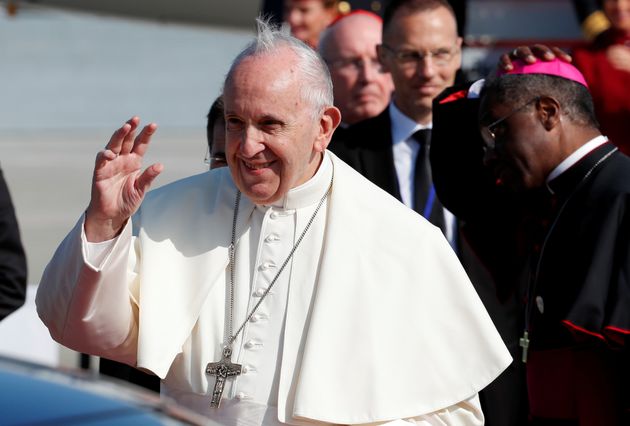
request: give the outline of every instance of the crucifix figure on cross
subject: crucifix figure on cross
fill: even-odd
[[[522,362],[525,363],[527,362],[528,350],[530,341],[528,336],[528,332],[526,329],[523,334],[523,337],[519,339],[519,344],[522,348]]]
[[[223,350],[223,356],[221,361],[207,364],[206,373],[207,374],[216,376],[216,380],[213,391],[210,406],[214,408],[218,408],[220,404],[226,379],[237,376],[241,374],[242,366],[239,364],[235,364],[231,362],[231,357],[232,351],[229,346],[225,346]]]

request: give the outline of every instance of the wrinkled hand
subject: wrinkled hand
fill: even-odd
[[[511,51],[512,52],[502,54],[499,60],[498,68],[505,71],[509,71],[513,68],[512,64],[512,60],[518,59],[530,64],[535,63],[537,59],[545,61],[550,61],[556,58],[569,63],[572,62],[572,57],[568,54],[557,47],[550,47],[541,44],[537,44],[532,46],[520,46]]]
[[[608,60],[614,68],[623,71],[630,72],[630,47],[623,45],[613,45],[608,48],[606,52],[606,56]]]
[[[100,242],[114,238],[121,230],[127,221],[138,209],[153,180],[159,175],[163,168],[160,163],[153,164],[142,171],[142,160],[157,126],[153,123],[146,125],[136,137],[135,133],[140,121],[138,117],[133,117],[113,134],[105,149],[97,154],[93,177],[90,203],[86,211],[85,230],[88,241],[93,242]]]

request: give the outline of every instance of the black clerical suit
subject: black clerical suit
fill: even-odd
[[[401,197],[393,156],[390,112],[388,108],[377,116],[358,123],[345,130],[341,136],[334,135],[329,149],[371,181],[401,201]],[[500,303],[497,298],[491,276],[460,231],[460,223],[456,225],[455,237],[458,255],[485,306],[513,356],[517,355],[518,341],[517,333],[522,330],[516,324],[519,310],[516,303]],[[518,365],[514,364],[480,394],[480,398],[488,426],[500,426],[504,425],[517,426],[520,418],[526,414],[524,376]],[[433,216],[429,218],[436,226],[444,225],[437,220],[444,220],[442,204],[438,202],[440,218]],[[420,203],[420,208],[414,209],[422,215],[424,203]],[[436,122],[433,122],[433,137],[434,139]],[[437,198],[441,199],[441,194],[437,191]],[[432,141],[430,152],[434,149]]]
[[[24,304],[26,293],[26,278],[27,272],[25,254],[22,245],[18,225],[9,191],[1,170],[0,173],[0,321]]]
[[[499,300],[521,301],[517,324],[523,331],[526,317],[529,323],[529,347],[527,364],[522,364],[520,350],[516,362],[526,366],[530,408],[534,425],[609,425],[630,424],[628,373],[630,322],[630,159],[617,151],[611,143],[600,145],[551,182],[552,194],[546,187],[516,195],[496,185],[489,172],[482,166],[482,144],[477,125],[478,99],[467,99],[467,87],[447,89],[434,103],[434,134],[431,156],[435,187],[445,206],[464,221],[464,233],[494,277]],[[519,336],[512,327],[508,347],[512,351]]]

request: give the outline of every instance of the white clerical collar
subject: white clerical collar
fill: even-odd
[[[313,177],[306,182],[294,188],[290,189],[284,197],[271,204],[274,207],[285,209],[296,209],[318,203],[329,186],[333,171],[333,166],[327,150],[324,154],[322,161],[317,171]]]
[[[389,112],[391,123],[391,129],[392,143],[397,144],[405,141],[411,137],[416,131],[423,129],[432,129],[432,123],[425,125],[418,124],[399,110],[393,101],[391,101],[389,107]]]
[[[608,138],[602,135],[599,135],[583,145],[562,161],[547,177],[546,182],[548,189],[553,193],[548,184],[551,181],[562,174],[581,159],[593,150],[607,142]]]

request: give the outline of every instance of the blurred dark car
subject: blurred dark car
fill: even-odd
[[[210,420],[163,399],[154,393],[132,385],[104,378],[86,371],[65,371],[0,356],[0,426],[45,425],[193,425],[212,424]]]

